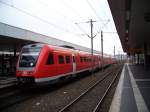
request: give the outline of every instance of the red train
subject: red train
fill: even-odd
[[[19,82],[32,82],[36,83],[47,82],[51,82],[57,79],[59,79],[65,76],[69,76],[82,72],[87,71],[91,71],[92,69],[92,64],[94,70],[100,68],[101,66],[101,58],[98,54],[94,54],[93,57],[93,64],[92,61],[92,57],[90,53],[85,52],[73,49],[55,46],[50,45],[46,44],[42,44],[36,43],[38,44],[33,44],[27,45],[23,47],[18,60],[16,73],[16,77],[17,77]],[[112,59],[110,58],[104,58],[104,64],[105,66],[113,63]]]

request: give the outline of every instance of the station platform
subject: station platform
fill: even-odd
[[[117,86],[109,112],[149,112],[150,108],[150,69],[146,68],[145,69],[143,65],[135,65],[126,63],[123,68],[119,82]]]
[[[17,84],[17,80],[16,77],[9,77],[5,76],[7,77],[2,76],[1,78],[0,76],[0,89],[6,88],[12,86],[16,85]]]

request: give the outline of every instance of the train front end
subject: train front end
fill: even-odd
[[[16,69],[16,76],[18,80],[18,83],[35,83],[35,78],[36,66],[38,62],[38,57],[39,59],[40,52],[42,48],[42,45],[40,44],[30,44],[32,45],[27,45],[23,47],[21,52],[19,58]]]

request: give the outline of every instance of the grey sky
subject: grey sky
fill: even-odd
[[[22,28],[29,30],[59,39],[63,40],[84,46],[91,48],[90,47],[90,40],[87,36],[83,36],[83,34],[87,34],[90,35],[90,23],[85,23],[91,19],[95,20],[94,27],[94,34],[95,34],[100,30],[103,25],[107,23],[108,19],[110,19],[110,22],[103,28],[104,34],[104,52],[109,54],[113,54],[113,49],[115,45],[116,49],[116,53],[120,52],[122,51],[122,47],[121,47],[119,38],[117,33],[107,33],[110,32],[116,32],[115,26],[112,18],[110,10],[108,5],[107,0],[0,0],[0,12],[1,14],[0,18],[0,22],[1,22]],[[101,50],[100,39],[100,34],[94,38],[94,49],[99,51]],[[74,24],[77,23],[79,24]]]

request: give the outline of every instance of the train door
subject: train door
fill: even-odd
[[[76,61],[74,53],[72,56],[73,62],[73,74],[77,73],[76,72]]]

